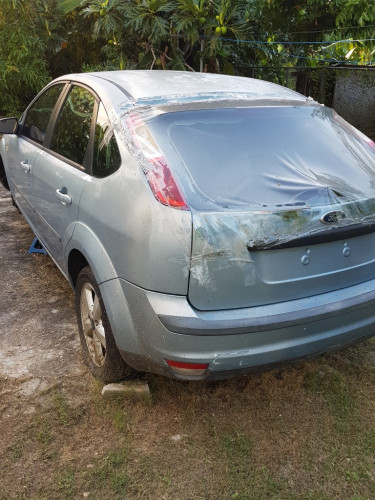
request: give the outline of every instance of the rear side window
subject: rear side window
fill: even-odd
[[[51,115],[58,99],[65,84],[61,83],[53,86],[47,89],[33,104],[29,109],[27,113],[23,128],[23,135],[35,141],[40,144],[43,144],[44,139]]]
[[[86,153],[88,146],[94,107],[96,99],[87,89],[78,86],[74,86],[70,92],[63,106],[53,132],[50,149],[70,160],[80,165],[84,164]]]
[[[100,103],[95,130],[93,161],[93,165],[92,172],[94,176],[100,178],[108,176],[117,171],[121,164],[121,158],[117,143],[113,132],[109,133],[108,127],[109,125],[109,119],[102,103]]]

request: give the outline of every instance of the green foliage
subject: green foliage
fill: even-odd
[[[61,9],[64,13],[68,13],[75,9],[79,7],[81,3],[81,0],[56,0],[56,2],[60,10]]]
[[[138,36],[142,38],[147,42],[154,44],[157,44],[163,41],[169,34],[169,25],[168,14],[172,12],[174,6],[173,2],[169,2],[168,0],[144,0],[139,3],[130,1],[124,12],[125,27],[134,33],[138,33]]]
[[[213,22],[213,18],[212,5],[206,0],[178,0],[177,5],[177,10],[174,11],[171,18],[176,33],[183,34],[187,42],[191,44],[195,44],[199,41],[200,35],[207,34],[207,29]]]
[[[95,1],[86,2],[86,6],[83,10],[82,13],[84,17],[91,17],[95,19],[95,22],[93,30],[93,36],[97,38],[101,37],[108,39],[114,36],[118,36],[117,34],[121,32],[123,21],[123,16],[125,9],[124,3],[119,0],[107,0],[103,2],[100,0],[93,0]]]
[[[39,21],[36,17],[34,9],[26,2],[12,2],[8,0],[0,0],[0,110],[9,114],[16,114],[20,112],[28,100],[44,85],[48,82],[48,72],[44,58],[44,54],[47,49],[46,40],[36,34],[34,30],[40,27]]]
[[[316,66],[326,59],[354,61],[371,65],[375,55],[375,43],[354,41],[360,38],[373,38],[372,26],[375,22],[375,11],[366,0],[307,0],[301,5],[292,0],[171,0],[21,0],[0,0],[0,111],[10,114],[18,114],[36,93],[52,78],[67,73],[96,70],[130,69],[159,69],[188,70],[248,74],[252,66],[264,66],[256,75],[271,71],[267,66]],[[337,39],[354,40],[335,44]],[[297,44],[308,41],[329,43]]]
[[[35,0],[31,2],[19,0],[0,0],[0,110],[9,114],[18,114],[30,100],[50,79],[46,59],[46,54],[55,52],[59,49],[63,39],[60,32],[60,14],[52,0]]]
[[[336,21],[337,25],[349,23],[353,23],[357,25],[365,27],[366,23],[374,23],[375,19],[375,11],[373,3],[366,0],[341,0],[340,5],[340,11],[337,16]]]
[[[62,24],[63,17],[63,13],[57,6],[55,0],[34,0],[34,9],[33,9],[35,17],[34,33],[42,40],[46,48],[47,53],[55,54],[61,50],[61,45],[65,42],[64,31]]]

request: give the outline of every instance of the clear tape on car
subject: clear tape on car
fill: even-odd
[[[193,242],[191,259],[188,264],[183,257],[181,264],[191,276],[192,283],[211,291],[218,291],[217,277],[221,269],[239,270],[245,289],[257,282],[257,270],[254,260],[255,253],[276,249],[309,247],[317,242],[339,240],[350,239],[353,227],[358,235],[375,231],[375,148],[371,141],[344,121],[334,111],[302,98],[300,104],[291,107],[289,101],[264,106],[254,101],[250,107],[237,107],[232,95],[221,95],[224,100],[233,99],[227,109],[209,109],[207,96],[189,98],[189,103],[195,102],[197,106],[189,111],[166,113],[167,107],[175,105],[173,98],[165,102],[154,98],[152,104],[161,106],[152,109],[145,100],[141,106],[126,102],[110,114],[110,124],[106,133],[106,141],[115,130],[145,174],[156,198],[162,203],[171,207],[191,211],[193,220]],[[201,175],[200,163],[205,165],[206,173]],[[213,94],[212,99],[217,101],[217,94]],[[245,97],[237,95],[239,102]]]

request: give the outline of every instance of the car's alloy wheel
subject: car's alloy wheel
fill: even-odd
[[[102,313],[99,301],[99,297],[96,294],[94,289],[90,283],[85,283],[81,291],[80,308],[82,328],[86,343],[91,359],[96,366],[101,367],[104,365],[106,353],[106,337],[102,319]]]
[[[94,376],[107,383],[118,381],[134,374],[134,372],[125,362],[122,358],[117,348],[97,283],[90,267],[85,267],[80,273],[77,280],[76,289],[76,310],[82,350],[83,359],[90,369]]]

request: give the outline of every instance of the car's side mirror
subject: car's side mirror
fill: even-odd
[[[17,118],[3,118],[5,119],[0,119],[0,135],[3,134],[13,134],[17,132],[18,126],[18,122]]]

